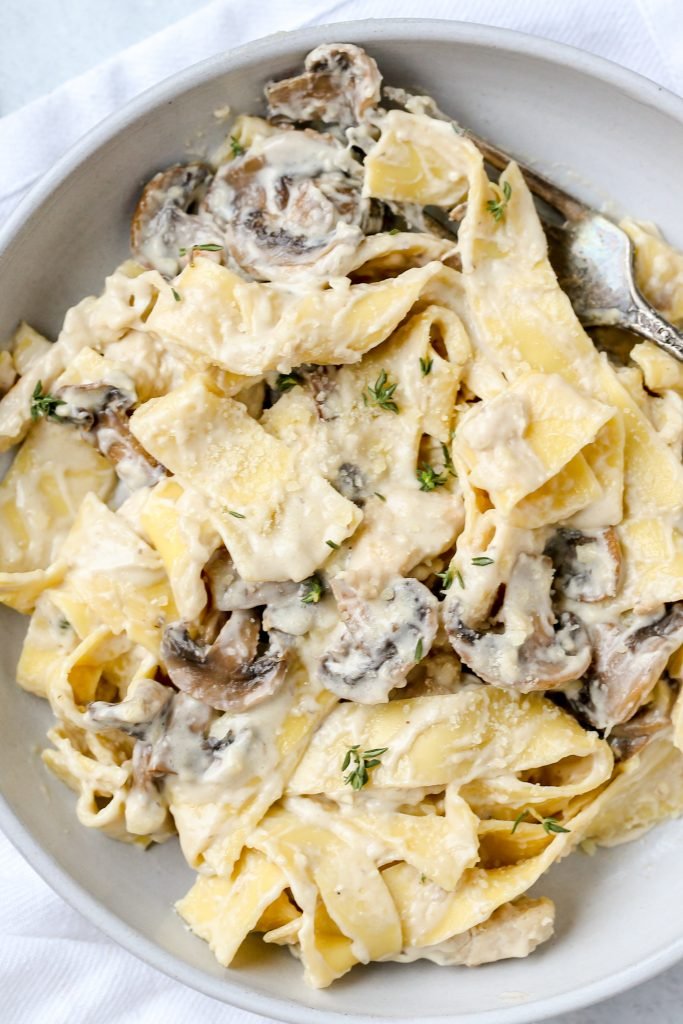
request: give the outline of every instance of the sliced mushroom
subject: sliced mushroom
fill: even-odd
[[[590,627],[594,655],[580,695],[573,703],[579,713],[597,728],[612,730],[616,725],[629,721],[648,698],[662,675],[671,654],[683,644],[683,602],[673,605],[657,619],[645,625],[600,623]]]
[[[216,242],[211,224],[196,217],[196,208],[206,192],[213,172],[207,164],[198,162],[183,165],[177,164],[157,174],[147,183],[137,204],[131,224],[131,248],[136,259],[145,266],[150,267],[169,277],[177,275],[181,264],[180,250],[184,248],[189,251],[193,245]]]
[[[671,713],[675,699],[675,695],[669,682],[662,678],[655,688],[649,702],[644,706],[627,722],[615,726],[607,738],[617,761],[624,761],[636,755],[658,734],[671,727]]]
[[[93,702],[89,705],[86,714],[86,723],[95,725],[99,729],[106,728],[117,729],[137,739],[145,737],[153,723],[168,710],[170,702],[174,695],[174,690],[153,679],[146,679],[137,683],[133,694],[118,703]]]
[[[551,559],[555,568],[554,587],[569,599],[586,602],[595,602],[616,596],[621,578],[621,549],[616,532],[613,528],[583,532],[575,529],[561,528],[555,532],[546,547],[545,552]]]
[[[60,419],[80,426],[83,430],[92,432],[99,450],[112,464],[119,478],[132,491],[144,486],[152,486],[166,474],[166,470],[142,446],[129,429],[127,413],[138,400],[131,382],[131,389],[125,389],[103,382],[77,385],[69,385],[59,389],[55,395],[63,401],[56,411]]]
[[[405,686],[409,670],[428,653],[436,634],[438,601],[425,586],[414,579],[398,577],[389,584],[376,600],[365,600],[347,584],[335,580],[332,585],[342,621],[332,635],[330,643],[319,664],[319,675],[326,688],[341,697],[365,704],[374,704],[386,701],[391,690]]]
[[[209,645],[192,639],[184,623],[172,624],[165,629],[161,653],[170,679],[182,691],[209,706],[221,711],[241,712],[260,703],[273,695],[284,682],[289,651],[282,634],[272,631],[267,651],[258,657],[259,622],[257,617],[245,611],[235,611],[224,625],[213,644]]]
[[[591,649],[587,633],[577,618],[567,612],[556,618],[550,596],[553,577],[552,563],[549,557],[520,554],[509,579],[502,604],[495,621],[470,625],[463,621],[463,612],[456,594],[447,601],[445,623],[453,648],[464,663],[483,680],[494,685],[514,688],[523,692],[556,689],[582,676],[591,662]]]
[[[364,50],[354,44],[323,44],[309,53],[305,60],[303,73],[292,78],[270,83],[265,89],[269,118],[304,123],[319,122],[347,127],[360,123],[368,111],[379,104],[382,78],[376,63]]]
[[[360,468],[353,463],[345,462],[339,466],[336,477],[331,481],[336,490],[350,501],[362,508],[366,502],[369,492],[365,478]]]
[[[344,273],[344,260],[352,256],[363,237],[364,230],[371,230],[373,205],[361,195],[363,177],[362,168],[343,145],[330,137],[310,130],[298,131],[291,128],[257,141],[244,155],[228,162],[219,169],[202,204],[202,213],[217,225],[232,257],[241,268],[256,278],[270,280],[282,276],[289,278],[298,267],[320,275]]]
[[[263,628],[267,631],[275,630],[291,635],[305,635],[314,623],[315,609],[312,602],[304,602],[303,584],[291,582],[252,582],[241,580],[226,549],[221,549],[212,558],[204,570],[208,581],[214,607],[221,611],[245,611],[263,607]]]

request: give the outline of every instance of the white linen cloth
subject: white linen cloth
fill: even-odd
[[[214,0],[191,15],[34,102],[0,120],[0,225],[33,184],[81,135],[134,96],[182,68],[224,50],[266,34],[316,24],[372,17],[431,17],[478,22],[520,30],[570,44],[608,58],[645,75],[673,91],[683,94],[683,14],[680,0],[421,0],[314,0]],[[165,1024],[258,1024],[265,1019],[223,1005],[159,974],[116,946],[51,892],[0,834],[0,1021],[7,1024]],[[659,981],[596,1009],[563,1016],[556,1024],[634,1024],[646,1017],[663,1024],[676,1021],[683,993],[683,972],[670,972]]]

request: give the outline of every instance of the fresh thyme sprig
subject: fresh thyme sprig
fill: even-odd
[[[419,361],[421,370],[422,376],[427,376],[431,372],[433,364],[433,357],[420,357]]]
[[[236,136],[232,135],[230,137],[230,144],[231,152],[233,157],[237,157],[243,155],[246,151],[245,147],[240,143]]]
[[[359,745],[355,745],[348,749],[341,766],[341,771],[345,772],[350,769],[344,777],[344,783],[351,786],[353,790],[357,791],[363,788],[369,780],[369,771],[375,767],[381,764],[380,756],[387,751],[389,747],[369,749],[361,753]]]
[[[497,224],[504,218],[507,206],[510,200],[512,193],[512,188],[508,181],[504,181],[502,187],[502,198],[489,200],[486,204],[486,208],[492,215]]]
[[[30,408],[31,419],[35,421],[41,417],[52,420],[61,421],[61,417],[56,414],[56,410],[60,405],[65,404],[64,400],[53,395],[47,392],[43,392],[42,385],[42,381],[38,381],[33,391]]]
[[[454,575],[453,570],[449,569],[445,571],[440,573],[436,573],[437,578],[439,578],[442,582],[442,592],[449,590],[452,585],[454,579]]]
[[[525,808],[516,817],[510,834],[514,834],[516,830],[526,816],[529,815],[536,819],[537,822],[541,824],[544,830],[548,834],[552,834],[569,833],[571,830],[564,827],[553,817],[544,817],[539,814],[533,809]]]
[[[397,413],[399,412],[399,408],[393,397],[397,387],[397,382],[390,383],[386,370],[382,369],[378,376],[374,386],[370,385],[366,386],[370,397],[364,393],[364,403],[376,406],[386,411]]]
[[[321,581],[317,575],[314,575],[303,581],[302,586],[303,590],[301,598],[302,603],[307,604],[316,604],[320,601],[323,591],[323,587]]]
[[[416,475],[420,485],[420,490],[427,492],[434,491],[437,487],[442,486],[447,482],[447,474],[437,472],[431,465],[423,462],[416,471]]]

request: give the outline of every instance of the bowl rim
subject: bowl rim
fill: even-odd
[[[447,19],[409,18],[371,18],[321,24],[268,35],[202,60],[148,88],[88,131],[31,187],[0,231],[0,274],[14,238],[41,209],[59,185],[128,124],[188,90],[228,71],[263,57],[283,56],[295,49],[310,49],[330,38],[363,35],[370,47],[373,40],[450,41],[476,47],[488,47],[562,66],[612,86],[641,103],[661,111],[683,125],[683,98],[649,79],[614,62],[569,45],[511,29]],[[399,1018],[370,1014],[363,1017],[330,1007],[322,1009],[306,1006],[284,994],[277,997],[255,991],[246,980],[216,977],[191,966],[140,934],[78,884],[31,835],[0,792],[0,827],[15,848],[46,883],[73,908],[129,952],[171,978],[221,1002],[289,1024],[328,1024],[332,1020],[351,1020],[361,1024],[394,1024]],[[422,1017],[422,1024],[528,1024],[594,1004],[645,982],[683,958],[683,930],[679,938],[648,955],[645,959],[580,988],[530,1004],[522,1003],[480,1012]]]

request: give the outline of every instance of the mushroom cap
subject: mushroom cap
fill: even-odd
[[[629,623],[599,623],[589,628],[594,655],[579,698],[573,702],[578,712],[597,728],[610,730],[616,725],[627,722],[647,700],[661,677],[671,654],[683,644],[683,602],[678,602],[646,625],[641,625],[642,620]]]
[[[319,663],[318,674],[324,686],[339,696],[359,703],[374,704],[386,701],[392,689],[405,686],[409,670],[429,651],[436,635],[438,623],[438,601],[424,585],[412,578],[398,577],[391,581],[377,600],[365,600],[352,587],[340,580],[331,582],[342,621],[333,633],[330,642]]]
[[[219,168],[201,205],[201,212],[217,225],[230,254],[239,266],[255,278],[273,281],[280,276],[289,280],[296,268],[320,275],[329,274],[336,261],[353,255],[363,236],[363,227],[369,224],[371,202],[362,197],[362,168],[343,145],[331,137],[307,130],[284,129],[255,142],[246,153]]]
[[[353,44],[321,44],[307,55],[302,74],[268,84],[265,89],[269,118],[304,123],[319,122],[338,125],[343,128],[359,124],[370,110],[380,102],[382,76],[375,61],[361,48]]]
[[[259,637],[259,619],[247,611],[235,611],[229,618],[212,645],[192,640],[186,623],[171,624],[165,629],[161,651],[162,658],[171,681],[183,692],[216,710],[237,712],[244,711],[274,695],[283,683],[287,670],[288,648],[283,635],[274,631],[269,634],[270,642],[266,652],[257,657]]]
[[[560,528],[555,532],[546,546],[545,552],[551,559],[555,568],[554,588],[569,599],[585,602],[595,602],[616,596],[620,585],[622,564],[621,549],[616,531],[612,528],[583,532],[576,529]]]
[[[166,475],[166,469],[150,455],[130,431],[127,412],[137,403],[137,396],[132,380],[129,387],[117,386],[104,381],[74,385],[68,385],[59,389],[56,394],[63,401],[57,410],[60,419],[79,426],[86,431],[93,431],[99,450],[113,465],[119,478],[132,491],[144,486],[152,486]]]
[[[453,648],[464,663],[483,680],[497,686],[514,688],[522,692],[557,689],[582,676],[591,662],[591,648],[587,632],[576,617],[567,612],[555,617],[550,598],[553,575],[552,563],[548,557],[521,554],[514,566],[496,622],[468,625],[457,594],[446,602],[446,628]]]
[[[131,224],[131,249],[136,259],[145,266],[156,270],[168,277],[176,276],[180,268],[180,248],[190,249],[195,243],[217,241],[211,237],[213,225],[201,223],[192,210],[203,197],[213,174],[208,164],[201,162],[176,164],[154,175],[146,185],[138,201]]]

